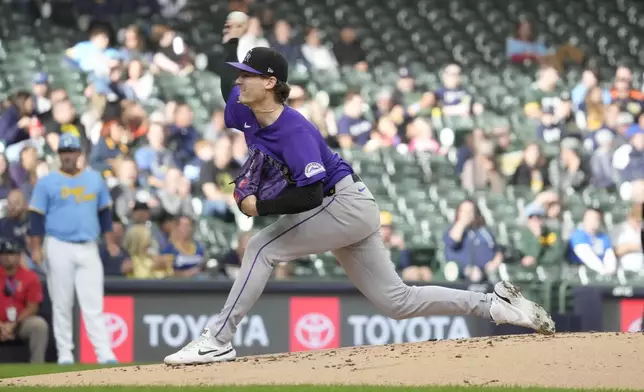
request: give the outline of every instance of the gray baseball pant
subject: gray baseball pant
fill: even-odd
[[[377,306],[386,316],[396,319],[435,315],[473,315],[490,319],[491,294],[432,286],[407,286],[396,272],[379,232],[380,222],[379,209],[372,194],[361,181],[354,183],[351,176],[347,176],[337,184],[335,194],[324,198],[322,205],[316,209],[298,214],[284,216],[252,237],[247,245],[240,270],[223,308],[209,328],[213,337],[222,344],[232,341],[238,325],[262,293],[276,263],[287,262],[307,255],[321,253],[331,250],[349,278],[365,297]]]

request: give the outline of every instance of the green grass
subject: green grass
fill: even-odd
[[[110,367],[118,367],[123,365],[104,366],[98,365],[83,365],[61,366],[54,364],[35,365],[23,364],[0,365],[0,390],[10,392],[20,392],[51,391],[98,392],[103,391],[118,392],[212,392],[422,392],[469,392],[480,390],[487,392],[508,392],[512,391],[531,392],[575,392],[599,391],[603,392],[618,391],[614,389],[561,389],[506,387],[466,387],[462,386],[420,387],[393,387],[371,386],[246,386],[203,386],[191,387],[177,386],[159,387],[145,386],[141,387],[103,386],[81,387],[9,387],[1,379],[16,377],[88,370]]]

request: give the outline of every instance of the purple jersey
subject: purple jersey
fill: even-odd
[[[290,178],[299,186],[306,186],[323,179],[325,193],[331,189],[339,180],[353,173],[352,168],[327,146],[322,136],[315,126],[295,110],[287,106],[277,120],[272,124],[263,128],[259,125],[250,108],[238,102],[239,92],[239,87],[235,86],[228,99],[225,109],[225,124],[227,128],[233,128],[244,132],[248,148],[256,148],[269,155],[286,169]]]

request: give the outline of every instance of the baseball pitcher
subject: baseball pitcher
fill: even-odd
[[[114,257],[119,251],[112,234],[111,200],[107,186],[99,173],[90,169],[81,170],[77,169],[77,161],[81,153],[81,144],[78,138],[70,134],[64,134],[60,139],[58,150],[62,168],[39,179],[35,186],[30,203],[30,225],[29,230],[32,259],[41,266],[47,276],[47,284],[53,308],[53,325],[59,364],[70,364],[74,363],[72,333],[73,329],[72,314],[75,290],[89,338],[94,347],[98,362],[103,364],[116,362],[103,318],[103,268],[99,255],[97,241],[101,232],[105,234],[108,250]]]
[[[243,131],[250,151],[250,156],[236,182],[234,194],[240,210],[248,216],[283,215],[279,220],[254,235],[248,243],[240,270],[222,310],[199,338],[165,359],[166,364],[192,364],[234,360],[237,354],[231,343],[239,323],[260,296],[276,263],[287,262],[307,255],[332,251],[350,279],[362,293],[389,317],[399,319],[437,315],[475,315],[499,324],[507,323],[530,328],[545,334],[554,334],[554,322],[542,307],[524,298],[518,289],[509,282],[499,282],[491,294],[432,286],[419,287],[406,285],[397,274],[379,232],[379,208],[371,192],[346,162],[326,145],[319,131],[298,112],[285,104],[290,89],[287,83],[288,66],[284,57],[274,49],[257,47],[250,50],[241,63],[235,61],[238,41],[245,28],[228,21],[224,30],[224,37],[227,59],[233,73],[222,75],[222,92],[227,99],[225,114],[226,126]]]

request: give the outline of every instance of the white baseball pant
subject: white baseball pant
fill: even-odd
[[[111,340],[108,334],[103,315],[104,287],[104,274],[103,267],[96,242],[78,243],[65,242],[51,236],[46,236],[44,242],[45,260],[45,270],[47,277],[47,284],[53,310],[53,328],[59,362],[74,362],[74,357],[72,351],[74,347],[73,338],[73,321],[74,289],[76,293],[88,336],[94,348],[98,362],[103,362],[115,359],[111,346]]]

